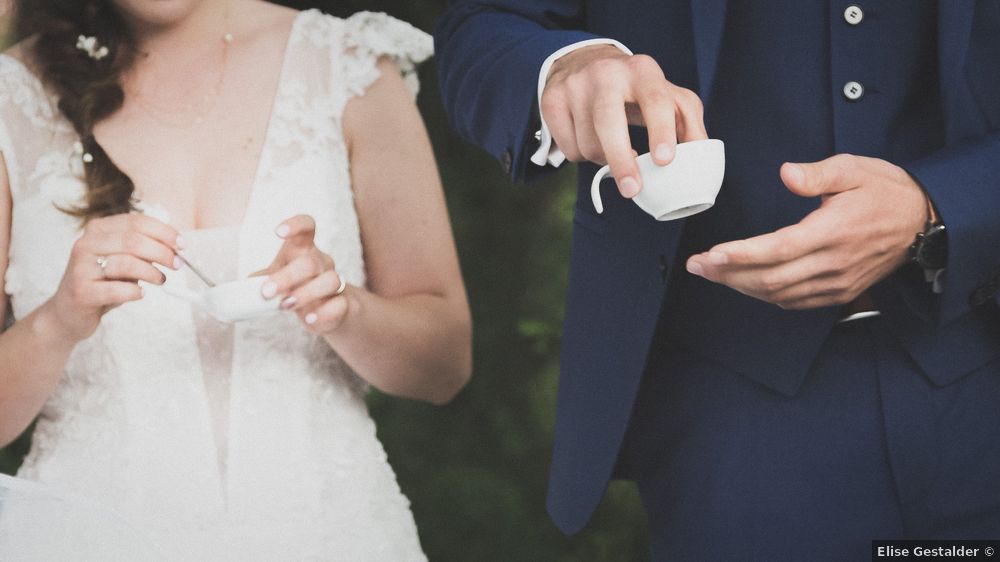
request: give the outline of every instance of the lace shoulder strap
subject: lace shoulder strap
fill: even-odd
[[[52,149],[53,139],[72,130],[58,112],[56,100],[43,86],[40,80],[19,60],[7,54],[0,54],[0,151],[3,155],[15,199],[26,180],[25,176],[33,171],[42,157]]]
[[[380,75],[377,66],[377,59],[383,56],[391,57],[400,70],[408,87],[415,98],[419,88],[416,66],[433,55],[433,40],[431,36],[408,23],[392,17],[384,13],[365,12],[357,13],[344,20],[344,44],[343,77],[349,90],[355,95],[361,95]]]

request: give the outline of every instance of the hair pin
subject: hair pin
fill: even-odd
[[[85,164],[91,164],[94,160],[93,155],[85,150],[82,142],[76,141],[73,145],[73,155],[75,159],[77,159]],[[79,171],[82,173],[82,170]]]
[[[109,51],[107,47],[99,45],[96,37],[80,35],[77,40],[76,47],[78,49],[85,52],[89,57],[97,61],[99,61],[108,55]]]

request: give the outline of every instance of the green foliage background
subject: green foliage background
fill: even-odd
[[[632,484],[614,483],[589,528],[574,538],[563,537],[547,518],[544,502],[553,426],[560,337],[566,279],[574,174],[569,168],[541,183],[514,187],[497,162],[449,131],[441,105],[433,63],[422,67],[419,103],[433,142],[447,197],[475,322],[475,368],[472,381],[452,404],[440,408],[375,394],[368,401],[401,486],[411,500],[424,547],[431,561],[500,561],[504,562],[646,560],[645,522]],[[317,7],[341,17],[360,10],[384,11],[430,32],[446,0],[305,0],[280,2],[300,8]],[[29,445],[28,435],[0,452],[0,472],[14,473]]]

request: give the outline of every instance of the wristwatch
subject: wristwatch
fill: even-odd
[[[928,211],[928,220],[925,225],[924,231],[917,234],[914,242],[909,249],[909,256],[911,260],[923,269],[927,273],[933,273],[946,268],[948,259],[948,248],[947,231],[945,225],[939,220],[929,197],[927,197]]]

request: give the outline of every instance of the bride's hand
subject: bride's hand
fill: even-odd
[[[342,297],[346,286],[336,271],[334,260],[314,246],[315,222],[310,215],[298,215],[283,222],[276,228],[276,233],[284,242],[273,263],[261,273],[269,275],[262,287],[262,295],[267,299],[281,297],[281,309],[294,311],[310,331],[317,333],[328,333],[340,326],[348,311],[348,299]]]
[[[116,215],[90,220],[73,246],[66,270],[56,293],[47,303],[54,314],[55,322],[64,336],[74,341],[80,341],[94,333],[104,313],[122,304],[142,298],[142,291],[138,284],[139,279],[160,286],[165,280],[165,275],[151,264],[155,263],[178,270],[181,265],[175,253],[184,243],[175,229],[156,219],[137,213]]]

